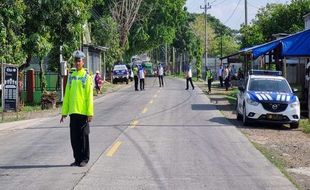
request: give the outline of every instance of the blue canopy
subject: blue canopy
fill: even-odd
[[[282,56],[285,57],[306,57],[310,56],[310,29],[290,36],[283,39],[281,39],[282,43]]]
[[[303,31],[289,36],[284,38],[272,41],[267,43],[244,49],[242,52],[251,52],[254,59],[258,58],[259,56],[263,55],[279,46],[281,46],[281,56],[284,57],[310,57],[310,29]]]

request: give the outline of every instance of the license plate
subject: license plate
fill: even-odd
[[[272,120],[281,120],[282,119],[282,115],[274,114],[267,114],[267,119]]]

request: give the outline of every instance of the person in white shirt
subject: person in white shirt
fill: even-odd
[[[144,90],[145,84],[145,71],[143,67],[144,66],[140,66],[139,71],[140,86],[140,88],[141,91]]]
[[[192,70],[190,65],[189,65],[186,70],[186,89],[187,91],[189,87],[189,83],[190,81],[193,90],[194,90],[194,86],[192,80]]]
[[[226,66],[225,70],[224,68],[223,77],[225,82],[225,86],[226,90],[227,91],[230,86],[230,81],[229,72],[230,74],[229,66]]]
[[[164,69],[162,65],[163,64],[159,64],[157,70],[159,82],[159,86],[161,87],[164,86],[163,77],[164,73]]]
[[[223,87],[223,66],[221,65],[218,71],[218,75],[220,83],[220,86]]]

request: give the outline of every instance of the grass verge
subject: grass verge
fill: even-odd
[[[304,133],[309,134],[310,134],[310,123],[309,119],[301,119],[300,122],[300,127]]]
[[[237,93],[240,91],[236,88],[234,88],[227,93],[229,94],[226,94],[226,98],[229,102],[231,105],[235,105],[236,103],[237,97]]]
[[[278,156],[276,152],[269,150],[265,147],[262,145],[258,143],[250,141],[252,142],[252,143],[256,148],[258,150],[274,165],[280,170],[283,175],[293,183],[297,189],[301,189],[300,187],[290,174],[289,174],[285,168],[285,164],[283,160]]]

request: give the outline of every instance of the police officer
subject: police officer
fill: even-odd
[[[93,115],[93,79],[86,71],[83,67],[84,63],[85,54],[81,51],[75,51],[73,54],[76,69],[68,78],[62,109],[62,116],[60,122],[62,122],[69,114],[70,118],[70,135],[71,143],[73,151],[73,155],[75,160],[70,166],[77,166],[84,167],[88,163],[90,154],[89,149],[89,127],[88,123],[91,122]]]
[[[208,93],[211,93],[211,87],[213,79],[213,75],[210,69],[208,68],[207,67],[206,74],[206,78],[208,86]]]
[[[134,65],[133,70],[134,77],[134,81],[135,91],[139,91],[138,88],[138,79],[139,81],[138,74],[138,66],[136,65]]]

